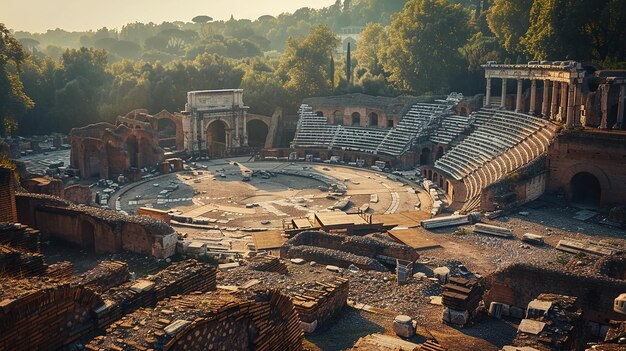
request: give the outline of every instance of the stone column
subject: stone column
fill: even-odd
[[[568,93],[568,84],[566,83],[561,83],[561,92],[560,105],[559,121],[561,122],[565,122],[566,118],[567,107],[568,101],[567,103]]]
[[[558,100],[559,90],[558,92],[560,82],[552,82],[552,89],[550,119],[552,120],[556,119],[557,112]]]
[[[235,139],[238,140],[239,140],[239,132],[240,116],[237,114],[235,117]]]
[[[529,113],[534,115],[536,111],[536,105],[537,85],[537,81],[533,79],[531,82],[530,102]]]
[[[598,89],[601,93],[601,101],[600,105],[602,118],[601,116],[601,122],[599,128],[602,129],[607,129],[608,117],[608,105],[609,85],[605,84],[601,84]]]
[[[192,129],[191,146],[192,146],[191,149],[192,153],[196,150],[197,138],[197,119],[198,121],[197,111],[193,118],[191,129]]]
[[[502,81],[501,100],[500,108],[505,108],[506,104],[506,99],[507,83],[507,79],[503,77]]]
[[[616,129],[624,129],[626,126],[626,116],[624,115],[625,105],[624,107],[626,95],[626,82],[622,82],[620,85],[620,89],[618,105],[618,107]]]
[[[572,129],[574,126],[574,110],[575,100],[574,96],[575,88],[573,81],[569,83],[568,88],[567,107],[566,124],[568,129]]]
[[[544,80],[543,89],[542,110],[542,114],[544,118],[550,117],[549,116],[549,103],[550,83],[552,83],[548,80]]]
[[[516,103],[515,112],[522,112],[522,96],[523,84],[523,80],[521,79],[517,79],[517,86]]]
[[[248,141],[247,124],[247,117],[246,110],[243,110],[243,130],[244,146],[248,146]]]
[[[200,131],[200,136],[198,140],[199,144],[198,146],[198,150],[204,150],[202,149],[206,148],[206,132],[204,123],[204,119],[202,118],[200,121],[200,128],[199,133]],[[204,144],[203,142],[204,140]]]
[[[582,81],[581,81],[576,84],[575,96],[576,94],[576,101],[574,115],[574,125],[577,126],[582,126],[582,120],[581,122],[582,114],[581,109],[584,102],[583,100],[582,89]]]
[[[491,78],[486,78],[486,100],[485,104],[488,108],[491,104]]]

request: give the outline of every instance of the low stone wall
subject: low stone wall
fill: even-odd
[[[313,261],[324,264],[333,265],[340,267],[347,268],[352,264],[361,269],[385,272],[389,270],[377,260],[371,258],[341,251],[311,246],[301,245],[303,246],[287,246],[287,255],[291,258],[301,258],[308,261]]]
[[[129,273],[128,266],[125,262],[117,261],[104,261],[99,263],[96,267],[74,278],[73,280],[98,292],[102,292],[114,287],[122,284],[128,281]]]
[[[168,299],[160,303],[153,309],[141,309],[127,316],[124,321],[113,325],[105,336],[95,338],[86,346],[87,350],[95,351],[104,349],[113,350],[207,350],[211,349],[230,350],[302,350],[303,335],[298,316],[289,298],[277,291],[256,291],[252,292],[241,292],[229,295],[218,292],[183,296],[173,299]]]
[[[68,280],[72,278],[74,274],[74,267],[72,263],[68,261],[64,261],[49,265],[48,265],[45,272],[45,277],[54,279],[59,280]]]
[[[91,189],[87,186],[78,184],[74,184],[69,186],[64,189],[63,194],[63,198],[75,204],[92,205],[92,193]]]
[[[300,317],[300,320],[306,323],[313,323],[317,321],[317,325],[321,324],[332,318],[346,305],[348,296],[349,286],[348,279],[340,278],[326,282],[318,282],[301,285],[294,287],[299,290],[304,290],[304,293],[288,292]]]
[[[216,289],[216,268],[193,260],[187,260],[180,262],[174,263],[167,268],[153,275],[137,280],[128,282],[110,289],[103,293],[103,298],[108,302],[95,311],[97,327],[104,327],[139,308],[155,306],[157,302],[172,296],[186,294],[197,291],[202,292],[212,291]]]
[[[327,233],[320,231],[303,231],[287,241],[287,245],[298,246],[312,246],[342,251],[361,256],[373,258],[381,255],[413,262],[419,258],[419,254],[411,247],[390,241],[386,241],[378,240],[373,238],[357,236],[347,236]]]
[[[29,276],[34,276],[43,274],[46,270],[46,266],[42,255],[38,253],[32,253],[13,248],[7,245],[0,245],[0,279],[7,277],[21,278]]]
[[[177,240],[177,236],[171,226],[161,221],[143,216],[128,216],[113,211],[100,209],[94,207],[74,205],[60,198],[39,194],[21,193],[16,195],[19,221],[39,229],[44,234],[76,244],[88,250],[100,253],[116,253],[124,250],[162,258],[174,255]]]
[[[250,269],[259,271],[274,272],[284,274],[289,274],[287,266],[279,258],[271,256],[257,256],[250,261],[249,264]]]
[[[543,293],[557,294],[577,297],[579,305],[583,308],[586,318],[592,321],[605,324],[611,319],[616,320],[624,320],[624,316],[613,311],[614,299],[626,290],[626,281],[605,277],[599,275],[593,276],[581,275],[568,272],[559,271],[546,267],[539,267],[526,264],[515,264],[496,272],[486,278],[487,291],[484,296],[487,307],[492,302],[500,302],[525,309],[528,303]]]
[[[15,248],[30,252],[40,252],[40,240],[41,234],[39,230],[17,223],[0,223],[0,244],[5,244]]]
[[[33,350],[55,350],[69,343],[90,332],[94,329],[91,311],[104,302],[99,295],[86,287],[73,285],[68,283],[60,284],[31,279],[19,280],[0,279],[0,350],[28,351]]]

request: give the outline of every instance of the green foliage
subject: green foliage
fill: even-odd
[[[325,94],[329,92],[330,84],[330,78],[328,75],[328,58],[338,45],[338,39],[328,26],[320,26],[314,27],[306,38],[299,40],[290,38],[286,49],[281,58],[277,73],[283,83],[283,88],[298,100],[306,96],[312,96]]]
[[[369,23],[361,34],[357,44],[357,48],[354,53],[354,57],[358,63],[358,67],[369,71],[371,74],[376,75],[383,73],[382,61],[381,56],[383,48],[387,47],[388,39],[385,29],[380,23]]]
[[[530,23],[530,11],[535,0],[494,0],[493,4],[489,10],[487,16],[487,22],[491,30],[499,40],[503,47],[509,54],[516,55],[522,51],[519,40],[525,34],[529,27]]]
[[[17,119],[25,114],[26,111],[34,107],[34,102],[25,94],[23,83],[20,78],[21,66],[24,61],[26,56],[19,41],[13,37],[4,24],[0,23],[0,135],[4,135],[5,130],[9,132],[16,128]]]
[[[462,60],[459,53],[459,48],[465,44],[469,36],[469,13],[459,5],[453,5],[447,0],[411,0],[406,3],[403,11],[395,16],[389,30],[389,46],[383,66],[389,74],[389,81],[397,88],[404,91],[420,94],[448,89],[449,84],[456,73],[462,70]]]

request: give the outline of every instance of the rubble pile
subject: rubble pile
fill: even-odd
[[[94,338],[85,348],[94,351],[105,349],[112,350],[176,350],[227,349],[242,350],[246,349],[265,350],[302,350],[303,334],[297,314],[289,298],[276,291],[271,291],[247,291],[229,295],[219,292],[174,296],[159,303],[154,309],[142,308],[126,316],[107,329],[106,335]]]
[[[107,302],[96,311],[97,326],[103,327],[142,307],[154,306],[159,301],[171,296],[190,293],[195,291],[206,292],[216,290],[216,268],[193,260],[187,260],[172,264],[167,268],[155,274],[136,281],[131,281],[110,289],[103,293],[103,297]]]
[[[279,258],[270,256],[257,256],[252,259],[249,264],[250,269],[259,271],[272,272],[283,274],[289,274],[289,271],[287,267]]]
[[[531,302],[528,306],[528,311],[526,317],[520,324],[516,338],[513,342],[513,346],[520,347],[532,347],[540,351],[561,350],[575,350],[580,349],[580,335],[583,331],[582,312],[577,308],[576,303],[577,299],[575,297],[551,294],[541,294],[537,299]]]
[[[443,318],[444,322],[456,325],[463,326],[469,322],[474,312],[477,308],[482,298],[483,289],[480,285],[478,280],[471,280],[455,277],[450,277],[448,283],[443,285],[442,302],[445,308],[443,312]]]

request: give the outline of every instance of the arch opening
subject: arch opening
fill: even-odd
[[[429,148],[423,148],[420,155],[420,165],[426,165],[431,164],[431,152]]]
[[[323,111],[316,111],[316,115],[319,117],[324,117],[324,115]]]
[[[264,148],[269,129],[267,125],[263,121],[257,120],[252,120],[247,122],[248,144],[251,147],[257,147]]]
[[[373,112],[369,114],[369,126],[378,126],[378,114],[377,114]]]
[[[214,157],[224,157],[226,150],[226,131],[227,127],[224,121],[216,120],[208,125],[206,133],[207,138],[207,148],[209,156]]]
[[[352,121],[351,125],[354,126],[360,126],[360,117],[361,117],[360,113],[356,112],[355,112],[351,114]]]
[[[139,167],[138,162],[138,143],[137,138],[133,135],[131,135],[127,138],[126,143],[126,148],[129,155],[129,159],[130,167],[134,167],[138,168]]]
[[[159,146],[164,147],[176,147],[176,140],[177,130],[176,125],[172,119],[166,118],[162,118],[158,120],[157,129],[158,134]]]
[[[592,204],[599,204],[601,199],[601,186],[599,181],[593,174],[586,172],[580,172],[573,176],[570,182],[570,190],[572,202]]]
[[[435,159],[437,160],[443,156],[444,154],[444,148],[441,146],[439,146],[437,150],[436,158]]]
[[[335,111],[333,115],[334,119],[333,120],[333,124],[338,125],[343,125],[344,123],[343,117],[344,117],[342,112],[340,111]]]

